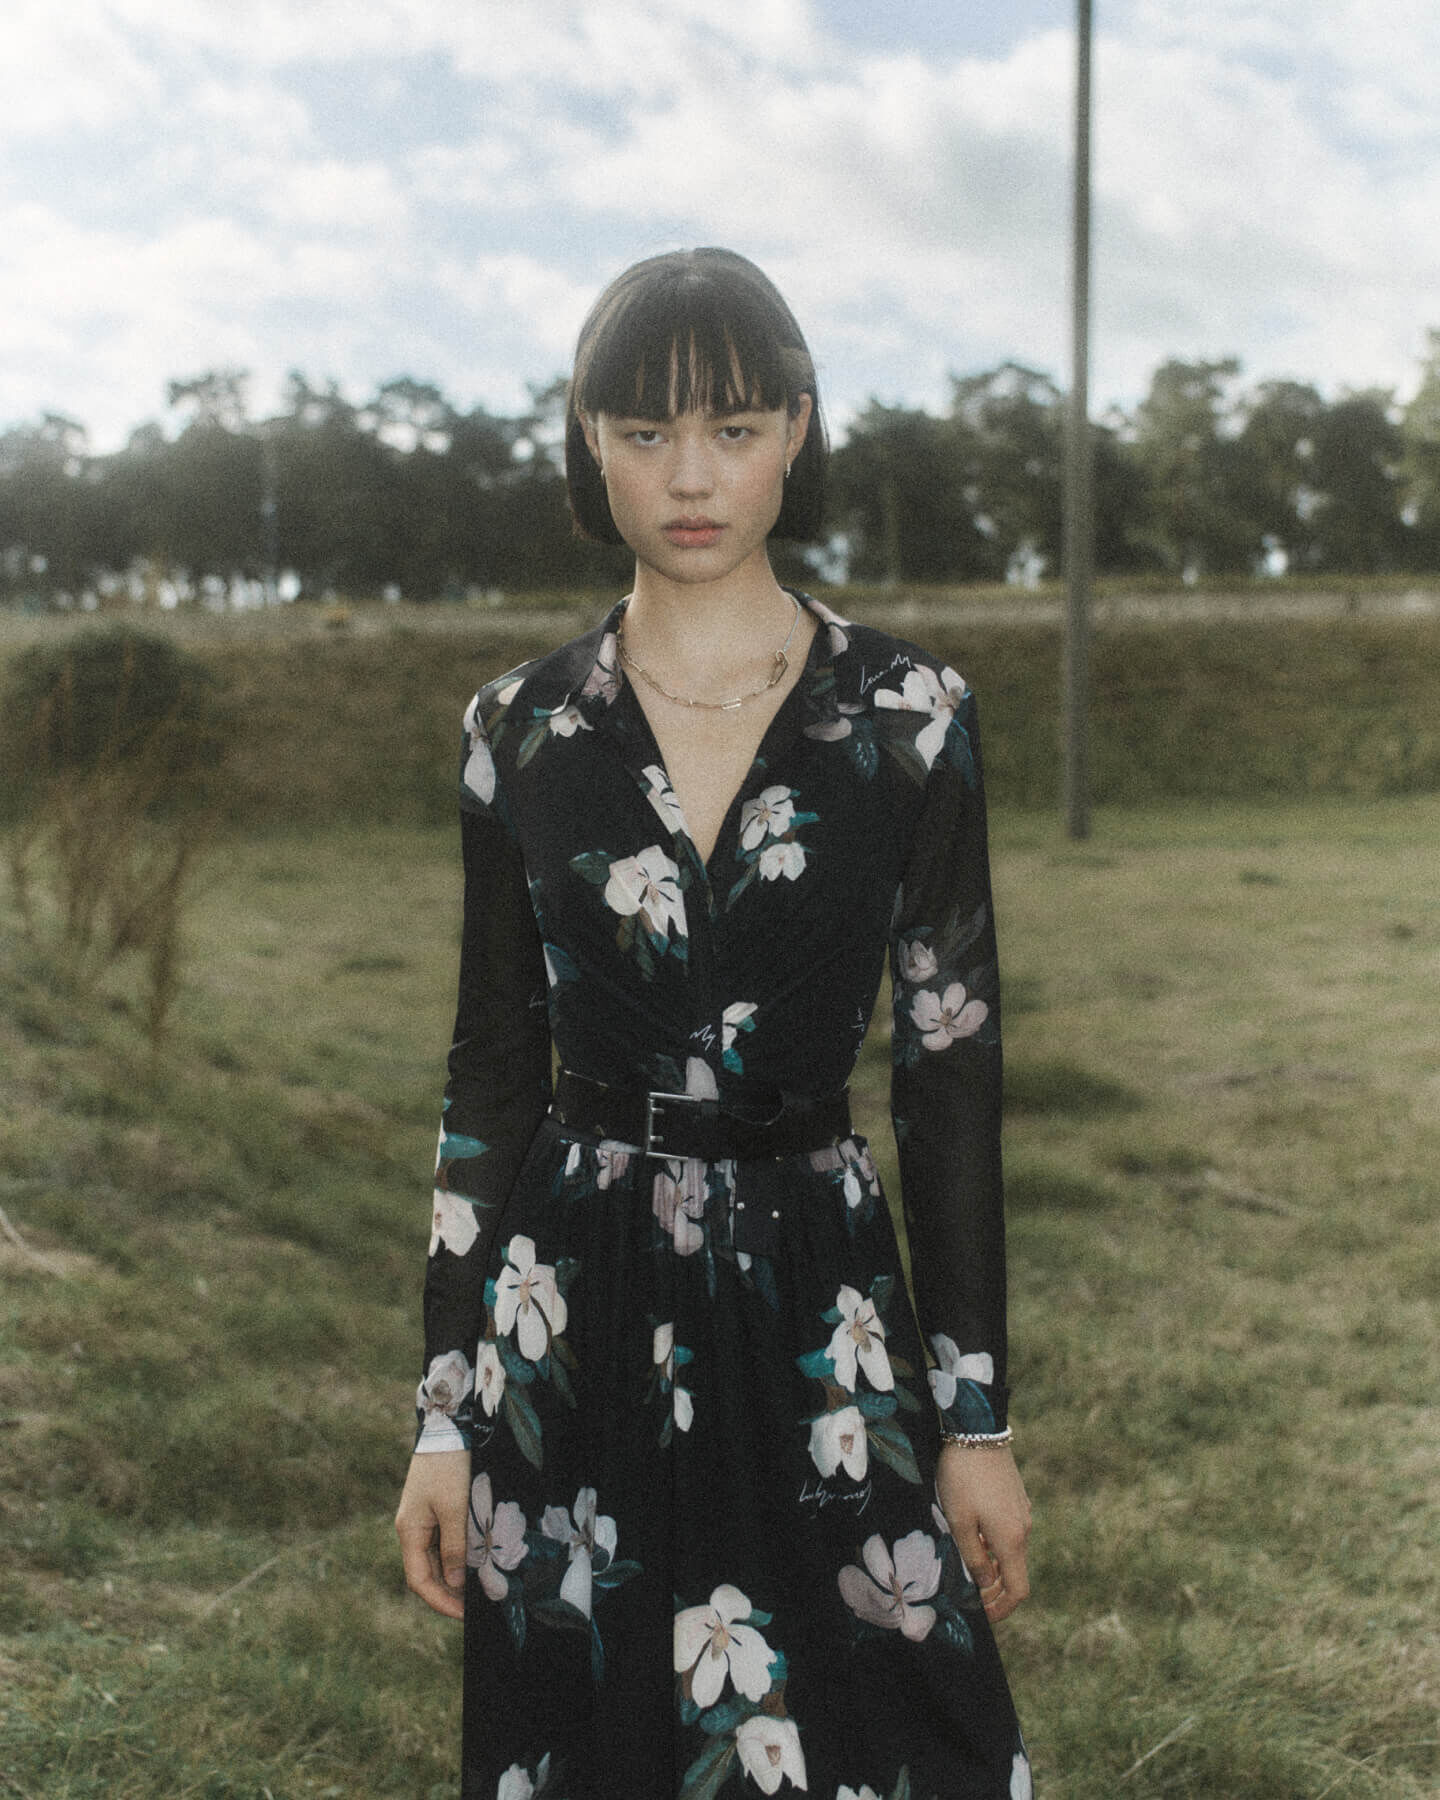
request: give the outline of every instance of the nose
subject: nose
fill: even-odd
[[[692,497],[710,493],[713,487],[713,467],[711,450],[705,438],[698,434],[680,433],[675,442],[669,476],[669,491],[677,497]]]

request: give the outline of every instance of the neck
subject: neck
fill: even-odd
[[[688,584],[670,581],[644,565],[637,566],[633,592],[626,610],[626,636],[637,655],[661,658],[672,670],[687,667],[719,672],[729,668],[739,671],[768,659],[794,620],[794,601],[778,584],[766,558],[760,566],[738,570],[721,582]]]

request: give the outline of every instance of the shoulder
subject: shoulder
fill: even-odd
[[[867,711],[933,711],[941,705],[953,713],[971,693],[965,679],[941,657],[912,642],[868,625],[846,620],[807,596],[808,603],[820,622],[822,631],[828,632],[837,699],[848,706],[859,706]]]
[[[492,679],[477,692],[465,710],[462,752],[462,804],[491,807],[502,784],[497,763],[511,770],[526,765],[540,743],[552,735],[567,737],[590,724],[585,711],[610,697],[607,683],[614,666],[614,636],[607,623]]]
[[[595,689],[595,672],[605,667],[607,646],[615,641],[607,623],[564,643],[552,651],[518,665],[484,684],[467,706],[464,722],[467,734],[483,734],[494,743],[512,722],[550,715],[589,696]]]
[[[975,778],[973,743],[975,724],[974,698],[964,678],[944,659],[907,640],[869,626],[842,621],[826,609],[815,608],[830,639],[833,673],[833,708],[839,719],[866,720],[865,727],[913,778],[923,782],[937,766],[955,768],[969,784]]]

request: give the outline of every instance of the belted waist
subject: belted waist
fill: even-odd
[[[780,1099],[770,1115],[758,1118],[726,1109],[718,1099],[613,1086],[561,1069],[556,1080],[550,1113],[563,1126],[629,1145],[655,1157],[698,1158],[707,1161],[776,1158],[829,1147],[852,1134],[847,1089],[823,1097]]]

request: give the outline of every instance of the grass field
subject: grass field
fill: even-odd
[[[1016,1412],[1023,1466],[1037,1507],[1034,1600],[1003,1629],[1007,1657],[1047,1799],[1414,1800],[1440,1792],[1440,1247],[1433,1218],[1440,1143],[1440,796],[1103,810],[1089,846],[1066,846],[1048,816],[999,811],[996,876],[1007,986]],[[87,1008],[57,999],[0,913],[0,1203],[15,1233],[0,1245],[0,1794],[42,1799],[408,1799],[453,1793],[457,1691],[454,1633],[403,1595],[388,1522],[406,1456],[437,1087],[453,982],[457,886],[450,829],[336,828],[232,838],[209,860],[192,916],[190,965],[164,1055],[151,1062],[117,984]],[[860,1099],[880,1130],[885,1045],[867,1049]]]

